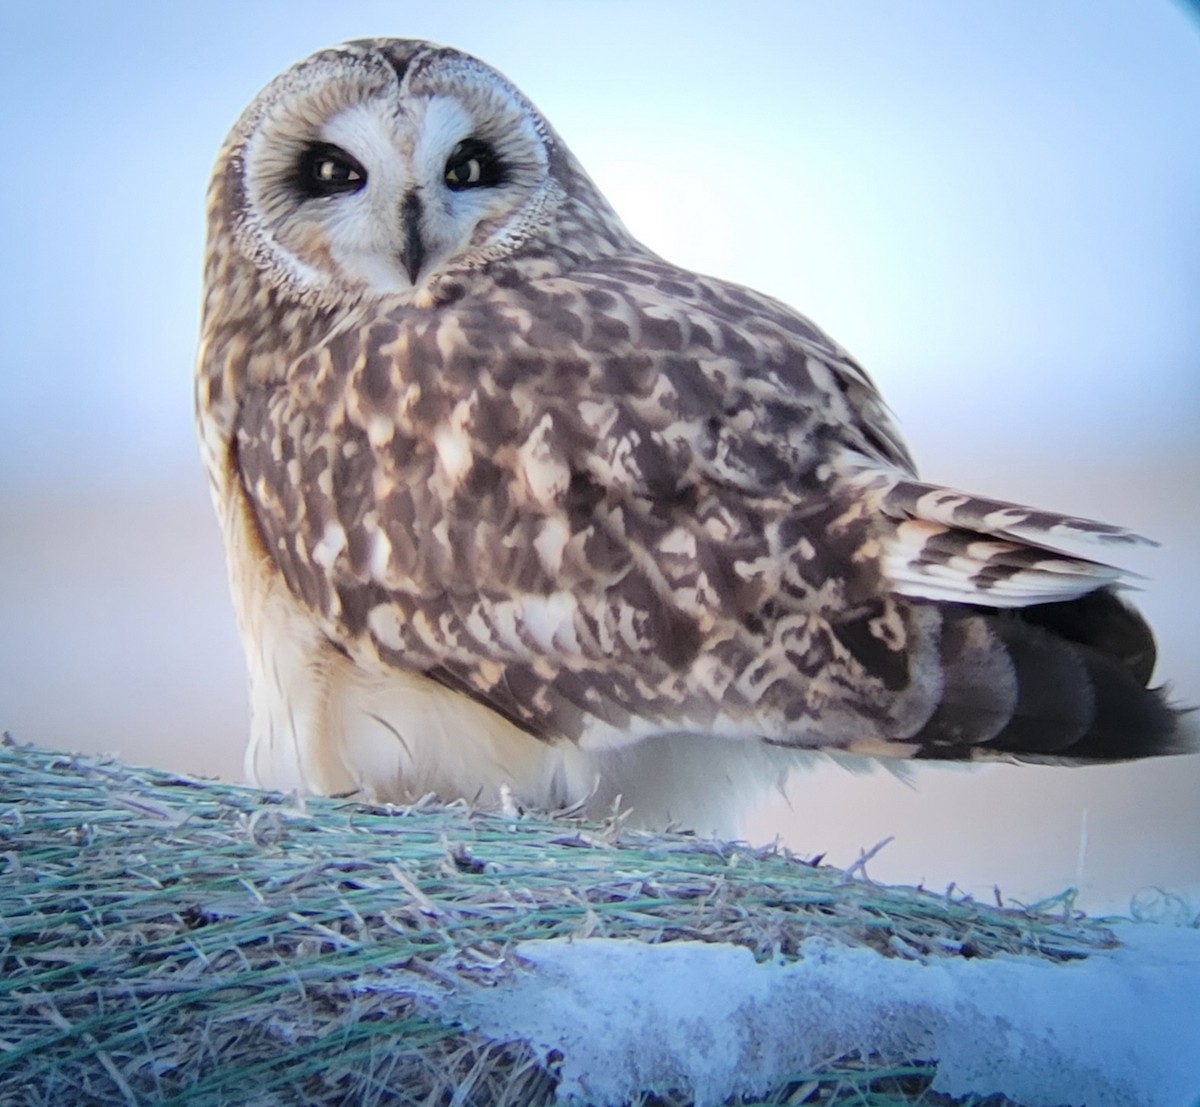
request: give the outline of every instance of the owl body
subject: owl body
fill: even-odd
[[[1137,540],[1122,530],[923,485],[869,377],[810,321],[763,294],[676,268],[636,243],[540,114],[498,73],[459,52],[408,40],[371,40],[316,54],[267,86],[230,135],[214,173],[197,403],[202,450],[224,532],[252,693],[251,779],[264,784],[394,801],[434,792],[492,803],[628,805],[642,822],[730,831],[738,805],[808,751],[948,758],[1114,759],[1183,748],[1176,717],[1146,685],[1154,657],[1150,632],[1113,592],[1118,572],[1070,550],[1081,542],[1112,546]]]

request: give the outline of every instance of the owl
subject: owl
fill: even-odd
[[[1145,621],[1118,596],[1121,574],[1103,556],[1141,540],[1124,530],[923,483],[870,377],[811,321],[765,294],[670,265],[634,239],[539,111],[504,76],[467,54],[422,41],[377,38],[320,51],[280,75],[251,103],[221,148],[211,185],[196,400],[201,450],[225,541],[233,597],[248,667],[252,722],[246,773],[256,784],[390,803],[424,796],[606,812],[619,803],[639,824],[731,832],[741,807],[811,756],[1088,763],[1180,752],[1195,745],[1160,691],[1148,689],[1156,650]]]

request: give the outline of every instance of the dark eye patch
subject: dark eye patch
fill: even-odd
[[[365,187],[367,180],[366,170],[355,158],[339,147],[326,143],[314,143],[306,147],[299,158],[295,172],[295,184],[303,196],[310,198],[327,197],[356,192]]]
[[[448,187],[454,191],[499,185],[507,179],[507,169],[492,146],[484,140],[469,137],[455,146],[447,160],[443,176]]]

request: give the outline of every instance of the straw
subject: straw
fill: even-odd
[[[484,982],[517,944],[532,939],[614,937],[657,943],[685,940],[741,945],[761,961],[795,959],[804,939],[817,935],[893,957],[924,959],[1018,955],[1060,963],[1116,944],[1111,932],[1080,917],[1066,898],[1048,910],[1002,909],[962,896],[880,885],[865,878],[865,856],[852,873],[806,861],[785,850],[624,829],[619,818],[592,824],[567,814],[506,816],[428,799],[408,807],[368,807],[332,799],[300,798],[15,744],[6,737],[0,754],[0,1101],[5,1104],[399,1104],[539,1105],[555,1101],[555,1059],[442,1021],[430,999],[442,987]],[[795,1073],[762,1104],[948,1104],[927,1092],[934,1070],[927,1060],[896,1068],[850,1052],[816,1072]],[[660,1095],[640,1102],[667,1107],[687,1101]]]

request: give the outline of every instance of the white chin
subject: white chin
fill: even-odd
[[[353,274],[360,279],[369,291],[381,295],[387,295],[411,291],[423,283],[424,275],[419,278],[416,287],[400,264],[378,256],[356,256],[345,265],[346,271]]]

